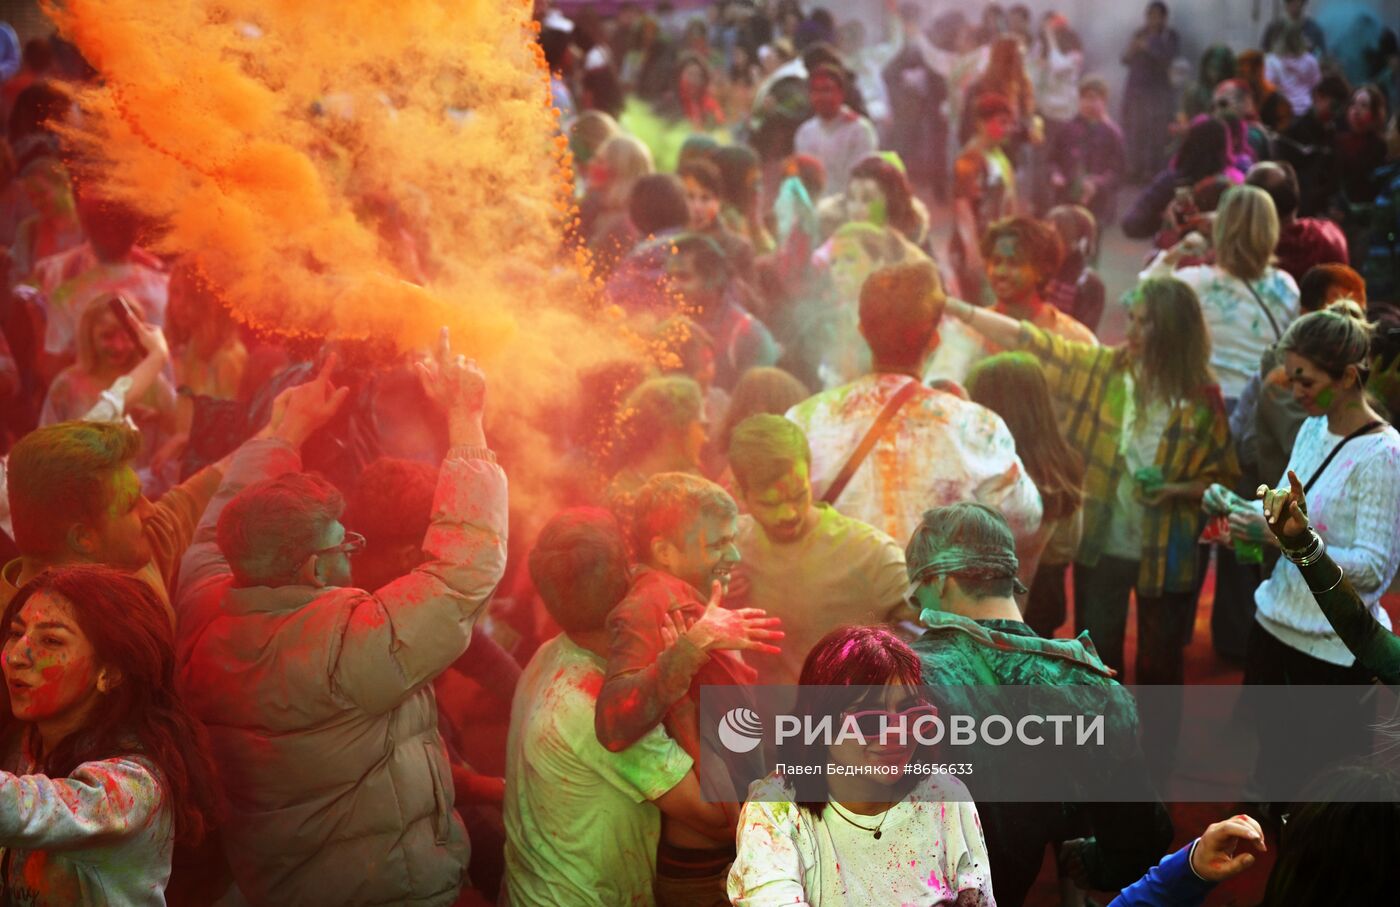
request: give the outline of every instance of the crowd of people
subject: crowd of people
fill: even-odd
[[[0,25],[0,221],[5,283],[0,318],[0,560],[5,706],[0,712],[0,900],[14,904],[431,905],[1022,905],[1051,855],[1059,904],[1192,905],[1275,849],[1263,903],[1383,903],[1400,883],[1400,777],[1368,763],[1373,684],[1400,678],[1400,651],[1382,600],[1400,565],[1400,251],[1400,52],[1390,31],[1357,62],[1293,0],[1252,49],[1211,45],[1186,79],[1167,4],[1148,3],[1114,74],[1097,72],[1066,15],[987,3],[977,18],[889,3],[882,32],[801,0],[720,0],[700,9],[625,3],[607,13],[536,3],[537,37],[575,169],[577,217],[559,241],[582,251],[601,299],[624,313],[640,352],[560,381],[555,449],[518,451],[486,429],[513,416],[487,407],[488,376],[443,338],[409,362],[348,344],[280,338],[239,325],[194,253],[171,260],[146,250],[160,225],[104,195],[64,145],[75,85],[102,77],[58,36],[24,42]],[[992,795],[1004,763],[966,777],[849,771],[822,778],[773,771],[746,790],[701,769],[714,732],[699,721],[701,687],[790,686],[799,711],[839,687],[846,716],[935,710],[922,688],[1055,687],[1113,723],[1115,756],[1082,768],[1131,784],[1131,803],[1007,803]],[[1185,654],[1203,602],[1210,602],[1211,647],[1252,686],[1320,685],[1351,692],[1308,726],[1319,741],[1307,770],[1284,758],[1299,718],[1259,709],[1250,798],[1188,840],[1166,806],[1182,733]],[[878,741],[834,743],[813,758],[851,768],[905,764],[913,753]],[[1102,236],[1115,230],[1142,244],[1113,300],[1099,268]],[[559,486],[509,494],[506,473],[526,456],[558,459]],[[1125,682],[1176,690],[1125,709]]]

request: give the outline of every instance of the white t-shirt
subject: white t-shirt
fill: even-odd
[[[560,635],[541,646],[525,669],[514,696],[507,748],[506,793],[504,808],[506,870],[502,903],[509,905],[598,905],[654,905],[655,858],[660,832],[660,811],[651,802],[676,786],[692,768],[692,759],[658,726],[621,753],[608,752],[597,740],[594,719],[597,696],[605,675],[605,660]]]
[[[927,907],[934,905],[995,905],[986,846],[977,811],[961,782],[949,775],[930,775],[903,801],[892,807],[887,814],[868,816],[846,813],[866,829],[880,826],[881,839],[834,814],[829,805],[818,820],[792,802],[792,793],[774,776],[755,783],[740,817],[736,860],[731,867],[726,889],[734,907],[804,907],[872,907],[876,904]]]
[[[794,136],[795,153],[811,155],[821,161],[826,171],[824,198],[843,194],[848,184],[851,169],[863,159],[877,151],[879,142],[875,128],[868,119],[845,107],[830,122],[814,116],[802,124]]]
[[[907,543],[927,509],[963,501],[976,501],[1000,511],[1018,539],[1029,537],[1039,528],[1042,516],[1041,496],[1017,455],[1014,439],[1001,417],[989,409],[934,388],[920,387],[893,417],[834,505],[840,512],[878,528],[901,544]],[[846,385],[820,393],[790,409],[786,415],[806,432],[812,451],[810,474],[814,490],[819,496],[826,491],[892,396],[913,379],[902,374],[868,374]]]
[[[783,620],[782,654],[746,653],[745,660],[759,672],[759,684],[797,684],[803,662],[813,645],[830,631],[846,625],[869,625],[918,618],[911,608],[904,607],[903,597],[908,584],[903,548],[884,533],[825,505],[819,505],[820,520],[802,538],[790,543],[773,543],[751,515],[740,517],[738,543],[741,559],[734,569],[736,581],[731,589],[743,589],[742,597],[727,599],[727,607],[758,607]]]
[[[1313,528],[1326,542],[1328,555],[1341,567],[1365,606],[1386,629],[1392,626],[1388,612],[1380,605],[1380,597],[1395,579],[1400,563],[1400,434],[1388,425],[1383,430],[1355,438],[1340,451],[1307,492],[1308,516]],[[1285,558],[1280,560],[1271,577],[1256,589],[1257,619],[1265,630],[1294,649],[1335,665],[1350,666],[1355,660],[1321,610],[1296,565]],[[1329,432],[1325,415],[1306,419],[1297,434],[1288,466],[1306,484],[1343,437]],[[1287,471],[1272,484],[1287,487]]]
[[[1261,356],[1267,347],[1277,342],[1299,312],[1299,290],[1293,277],[1286,272],[1270,267],[1263,276],[1249,284],[1215,266],[1203,265],[1179,269],[1170,274],[1189,285],[1197,294],[1212,344],[1211,364],[1217,376],[1223,395],[1228,399],[1238,399],[1252,375],[1257,373]],[[1250,287],[1260,296],[1258,301],[1250,291]],[[1269,315],[1261,308],[1260,299],[1267,308]]]

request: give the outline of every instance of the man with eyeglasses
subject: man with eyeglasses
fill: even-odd
[[[482,433],[485,379],[472,362],[450,354],[445,337],[436,361],[422,365],[424,389],[446,412],[451,446],[440,468],[422,564],[372,592],[352,587],[350,561],[366,540],[340,523],[345,501],[327,480],[300,472],[300,457],[290,444],[268,452],[270,477],[225,500],[215,499],[182,566],[181,605],[192,617],[181,625],[181,679],[188,703],[208,729],[229,805],[224,844],[236,884],[250,904],[453,905],[465,880],[471,850],[462,821],[455,811],[448,757],[438,726],[432,681],[461,655],[506,563],[507,484]],[[333,415],[346,393],[331,386],[327,369],[312,385],[305,407],[274,409],[273,421]]]
[[[927,510],[905,549],[910,597],[928,631],[912,644],[922,661],[924,684],[938,687],[939,702],[953,714],[977,714],[976,686],[1067,686],[1073,713],[1105,715],[1112,738],[1127,745],[1112,748],[1109,759],[1078,759],[1075,764],[1103,785],[1111,778],[1115,788],[1141,791],[1142,803],[1001,803],[994,795],[996,782],[1026,768],[1004,758],[999,766],[995,747],[979,753],[976,771],[965,779],[980,812],[998,904],[1020,906],[1038,875],[1047,845],[1059,848],[1061,873],[1083,888],[1112,891],[1131,883],[1155,863],[1172,838],[1172,821],[1153,789],[1142,752],[1135,741],[1136,717],[1131,698],[1118,685],[1085,634],[1074,640],[1040,638],[1022,619],[1014,594],[1025,589],[1018,580],[1014,537],[1002,514],[981,504],[959,503]],[[1086,829],[1091,837],[1075,838]]]

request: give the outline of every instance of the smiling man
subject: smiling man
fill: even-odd
[[[737,548],[737,506],[719,485],[685,473],[661,473],[651,477],[636,495],[631,522],[632,548],[643,565],[625,597],[607,617],[609,644],[606,677],[598,694],[595,721],[597,737],[614,754],[634,745],[660,724],[699,763],[702,746],[713,751],[713,740],[702,741],[697,719],[701,685],[751,685],[756,673],[740,658],[740,651],[778,652],[775,643],[783,638],[777,621],[755,608],[728,610],[719,603],[739,555]],[[732,822],[738,817],[734,807],[722,840],[711,830],[701,830],[664,815],[657,864],[657,901],[670,905],[706,905],[723,902],[726,871],[735,856]],[[743,800],[742,793],[708,788],[709,797]],[[713,774],[700,780],[707,785],[717,781]]]
[[[904,554],[899,545],[885,533],[814,500],[809,473],[811,454],[806,436],[798,426],[782,416],[763,414],[744,419],[732,433],[728,454],[740,497],[748,512],[739,521],[737,544],[740,556],[728,605],[754,605],[781,619],[786,634],[781,652],[774,654],[753,653],[749,659],[763,684],[796,684],[808,651],[825,635],[841,626],[892,623],[917,617],[903,597],[907,585]]]

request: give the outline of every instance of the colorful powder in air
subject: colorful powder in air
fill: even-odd
[[[456,349],[481,358],[491,375],[495,406],[526,416],[572,392],[578,370],[631,354],[610,311],[589,303],[587,268],[562,241],[570,218],[568,144],[560,137],[525,0],[67,0],[44,8],[102,75],[103,85],[81,92],[82,122],[70,133],[85,175],[106,195],[130,204],[163,226],[155,248],[164,253],[199,252],[206,275],[238,318],[261,329],[291,336],[390,341],[401,350],[430,345],[441,324],[451,326]]]

